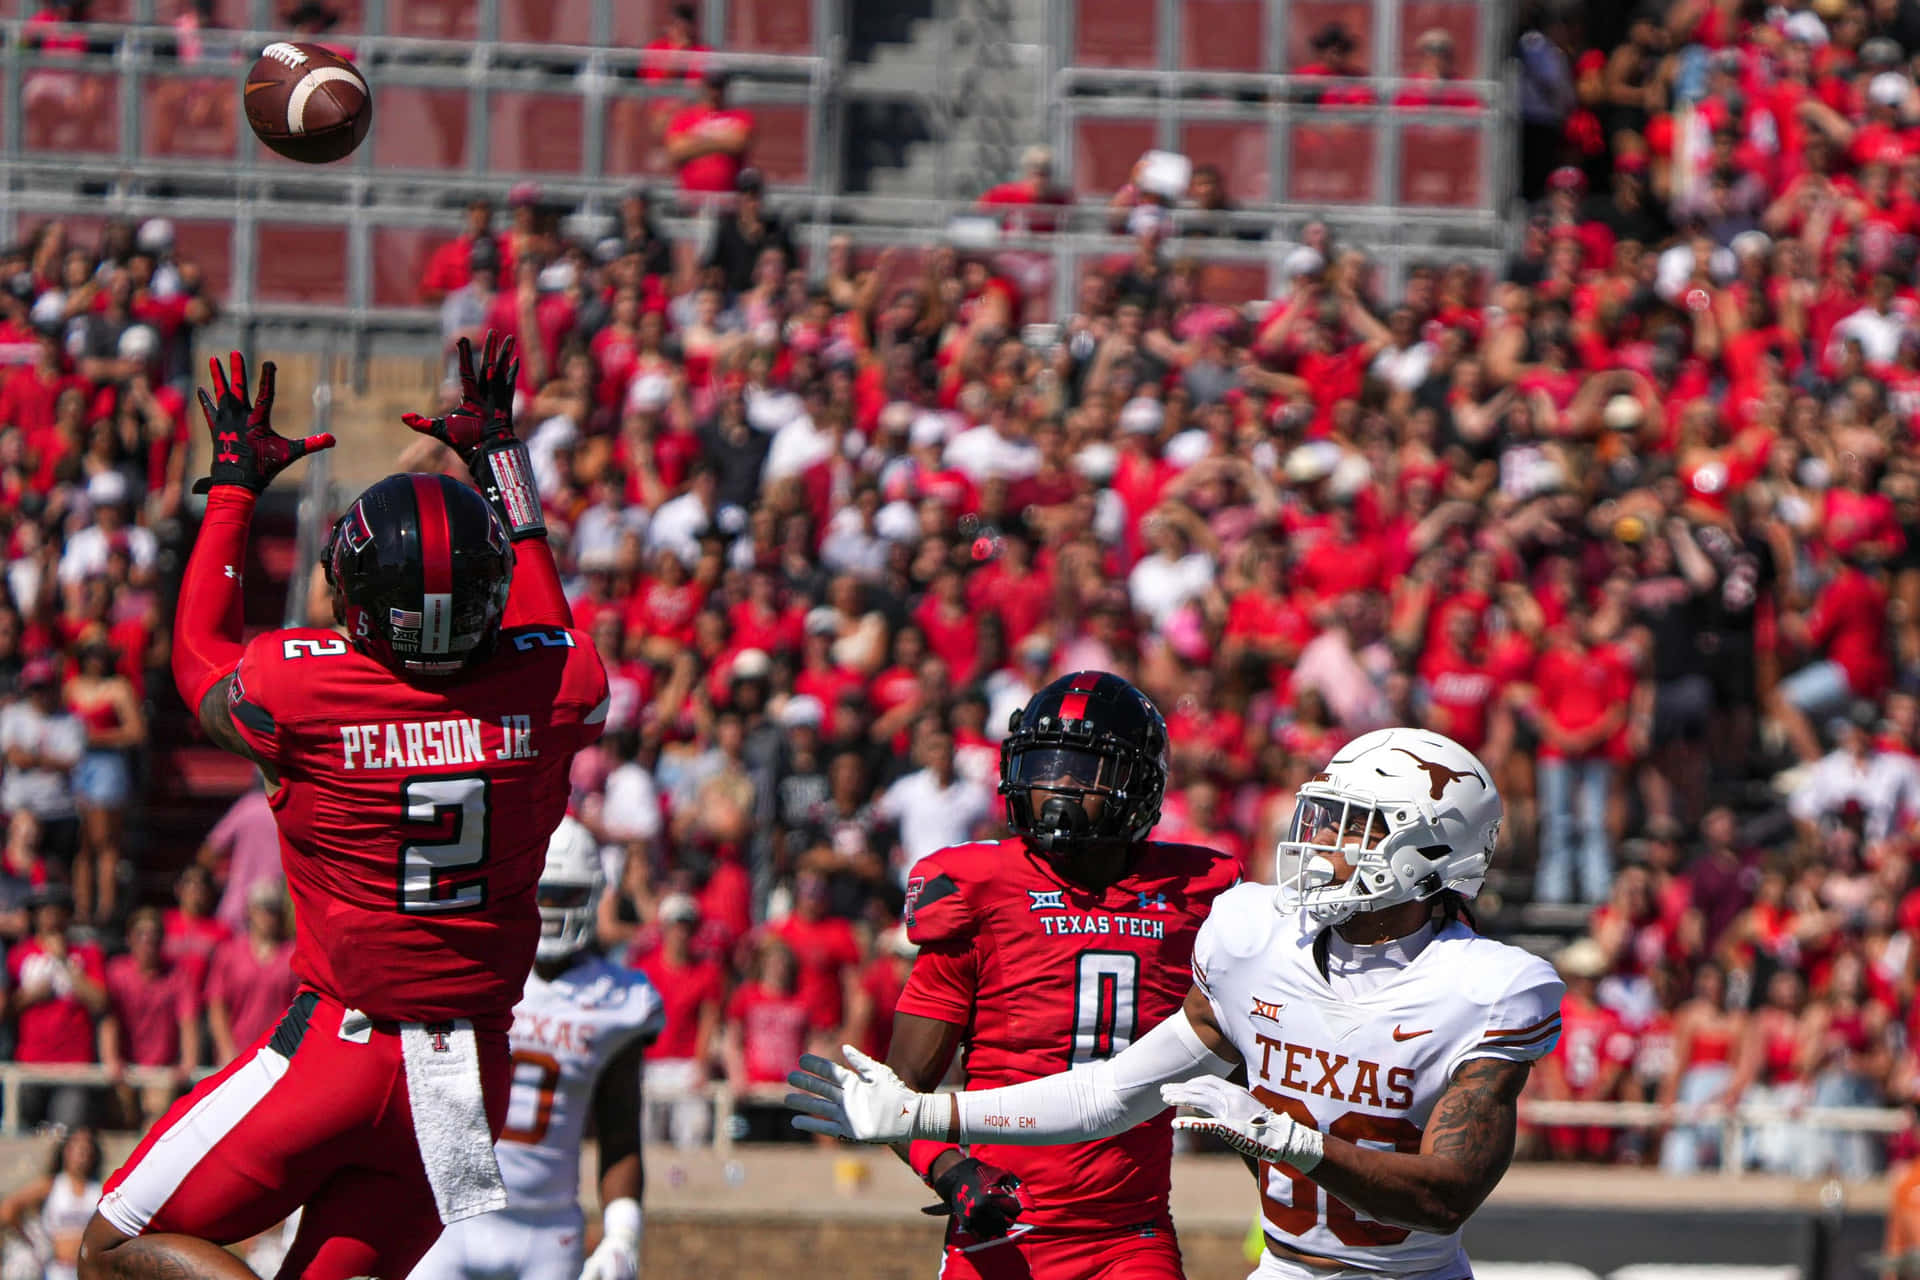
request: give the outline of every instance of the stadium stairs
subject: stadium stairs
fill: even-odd
[[[1046,137],[1046,122],[1040,112],[1045,14],[1041,6],[1016,4],[1011,0],[858,0],[849,7],[844,156],[846,191],[886,196],[967,198],[1015,174],[1021,149]]]

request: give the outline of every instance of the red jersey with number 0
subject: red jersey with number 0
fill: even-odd
[[[295,972],[304,985],[378,1020],[428,1022],[466,1018],[482,1029],[507,1031],[532,962],[541,927],[534,893],[551,833],[565,812],[572,756],[600,735],[607,708],[607,678],[589,640],[580,633],[540,627],[503,629],[492,654],[452,677],[405,680],[328,629],[292,629],[261,634],[249,643],[229,690],[232,721],[254,751],[281,780],[270,799],[279,827],[284,867],[296,912]]]
[[[1020,1083],[1115,1054],[1179,1008],[1190,985],[1193,942],[1214,898],[1240,878],[1237,860],[1210,849],[1158,842],[1139,845],[1130,872],[1104,891],[1087,890],[1064,879],[1048,859],[1016,839],[946,848],[918,862],[908,878],[906,915],[910,938],[921,948],[896,1011],[968,1026],[964,1063],[970,1088]],[[1098,1141],[1046,1147],[972,1143],[971,1154],[1020,1176],[1033,1206],[1021,1219],[1040,1227],[1107,1227],[1155,1220],[1168,1212],[1171,1148],[1170,1111],[1121,1134]]]

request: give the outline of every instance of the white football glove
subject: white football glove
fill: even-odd
[[[794,1128],[862,1143],[889,1144],[945,1134],[951,1114],[951,1103],[937,1094],[922,1094],[908,1088],[889,1067],[844,1044],[841,1050],[850,1068],[809,1053],[800,1059],[800,1069],[790,1074],[787,1081],[799,1092],[787,1094],[786,1107],[800,1113],[793,1120]]]
[[[642,1216],[639,1204],[635,1200],[622,1198],[608,1203],[603,1212],[603,1239],[592,1255],[587,1259],[580,1275],[580,1280],[637,1280]]]
[[[1266,1162],[1285,1163],[1302,1172],[1310,1172],[1321,1160],[1324,1147],[1322,1133],[1283,1114],[1275,1113],[1250,1092],[1219,1077],[1205,1076],[1184,1082],[1162,1085],[1161,1097],[1169,1106],[1184,1106],[1205,1112],[1206,1116],[1178,1117],[1173,1121],[1174,1129],[1206,1134],[1220,1140],[1242,1154]]]

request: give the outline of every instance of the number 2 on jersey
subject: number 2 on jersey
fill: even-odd
[[[1079,955],[1075,988],[1075,1011],[1070,1066],[1113,1057],[1130,1044],[1136,1028],[1139,956],[1124,952],[1088,951]]]
[[[406,843],[400,850],[398,894],[400,911],[413,914],[453,914],[481,910],[487,901],[485,879],[476,877],[449,883],[449,874],[478,867],[488,855],[489,782],[484,776],[408,778],[401,787],[405,822],[449,828],[446,840],[427,843]]]

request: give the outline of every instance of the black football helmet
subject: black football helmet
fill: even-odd
[[[1036,693],[1023,710],[1014,714],[1000,753],[1000,794],[1006,797],[1008,827],[1045,853],[1062,853],[1085,844],[1144,841],[1159,818],[1168,775],[1168,735],[1164,719],[1149,699],[1126,680],[1109,672],[1083,671],[1062,677]],[[1089,814],[1083,801],[1088,796],[1103,797],[1098,817]],[[1036,813],[1030,795],[1036,789],[1051,793]]]
[[[328,583],[336,589],[336,617],[359,649],[399,672],[432,674],[451,673],[489,652],[501,625],[515,563],[511,543],[489,503],[473,489],[441,474],[392,474],[365,490],[333,527],[321,558]]]

